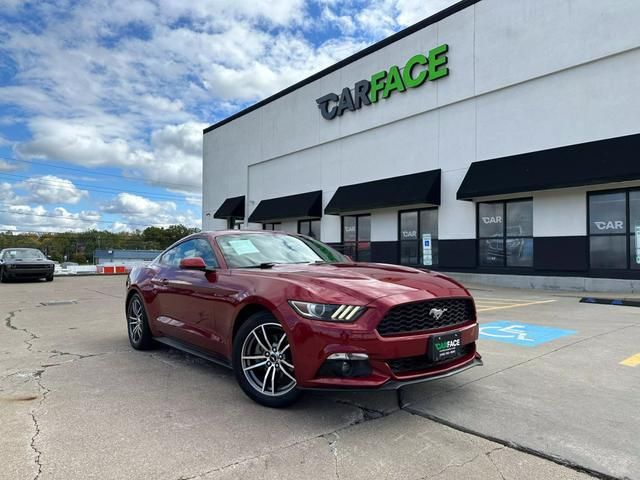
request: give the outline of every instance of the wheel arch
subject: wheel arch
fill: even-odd
[[[144,297],[141,291],[138,290],[138,288],[132,286],[127,293],[125,303],[125,315],[129,305],[129,303],[134,294],[138,294],[143,301],[143,308],[144,306]]]
[[[250,317],[256,313],[264,312],[268,313],[272,315],[279,321],[278,315],[274,311],[274,310],[266,306],[265,304],[256,302],[247,303],[243,306],[238,313],[235,318],[233,325],[231,342],[232,346],[235,339],[238,331],[243,323],[247,321]]]

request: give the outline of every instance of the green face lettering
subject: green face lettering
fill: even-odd
[[[448,44],[444,44],[430,50],[428,56],[428,79],[431,81],[447,76],[450,70],[445,66],[448,61],[448,57],[444,54],[448,52]]]
[[[416,77],[412,77],[414,68],[418,65],[427,65],[427,57],[421,54],[417,54],[409,59],[406,64],[403,70],[403,79],[404,85],[408,88],[414,88],[420,86],[427,78],[427,70],[421,70]]]
[[[396,90],[401,92],[406,90],[406,89],[402,81],[401,75],[398,67],[394,65],[390,69],[388,73],[383,92],[382,97],[387,99],[391,93]]]
[[[380,81],[385,78],[387,74],[387,72],[383,70],[372,75],[371,80],[371,87],[369,95],[372,103],[376,103],[378,100],[378,92],[384,88],[384,82]]]

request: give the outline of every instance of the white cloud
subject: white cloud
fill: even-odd
[[[149,217],[153,217],[168,212],[172,212],[176,210],[176,204],[173,202],[157,202],[138,195],[127,193],[120,193],[113,199],[102,207],[102,210],[107,213],[130,215],[144,215]]]
[[[398,13],[396,19],[399,25],[406,26],[413,24],[438,12],[448,7],[457,2],[457,0],[431,0],[427,1],[423,0],[397,0],[396,6]]]
[[[185,198],[185,202],[190,205],[196,206],[201,208],[202,204],[202,197],[200,196],[188,196],[186,197]]]
[[[7,182],[2,182],[0,185],[0,205],[0,209],[4,209],[6,205],[18,203],[20,200],[13,190],[13,188],[11,184]]]
[[[36,118],[29,123],[34,139],[18,146],[16,150],[22,156],[28,158],[51,159],[60,159],[83,166],[98,166],[114,164],[120,166],[134,166],[129,162],[130,148],[127,142],[121,138],[106,138],[97,125],[88,124],[81,120],[59,120],[48,118]]]
[[[88,191],[79,189],[69,180],[52,175],[43,175],[45,176],[32,177],[17,185],[27,191],[27,196],[26,201],[30,203],[47,204],[61,203],[66,204],[77,204],[83,199],[89,196]]]
[[[451,4],[455,0],[386,0],[358,1],[316,0],[321,16],[312,19],[308,14],[310,4],[302,0],[205,0],[194,2],[171,0],[87,0],[83,2],[0,0],[0,7],[11,20],[0,21],[0,51],[11,67],[6,81],[0,87],[0,105],[9,105],[11,114],[0,118],[0,125],[25,123],[32,138],[14,145],[15,152],[25,158],[66,162],[90,168],[111,167],[120,169],[122,174],[184,193],[188,204],[198,208],[202,169],[202,129],[254,101],[266,97],[398,30]],[[165,202],[152,202],[164,208],[160,221],[181,220],[198,223],[200,215],[166,207]],[[41,203],[61,197],[38,189],[31,200]],[[1,192],[12,203],[22,200],[13,192]],[[342,33],[326,41],[326,32],[337,27]],[[125,206],[121,198],[107,205],[114,210]],[[76,204],[84,194],[69,196]],[[0,161],[0,172],[9,168]],[[121,214],[143,216],[143,212]],[[19,23],[19,14],[28,19]]]
[[[304,22],[305,6],[303,0],[211,0],[200,2],[156,1],[91,0],[72,4],[63,16],[52,2],[33,3],[31,15],[39,16],[45,26],[36,32],[0,24],[4,50],[16,64],[19,72],[14,82],[0,88],[0,103],[15,104],[23,110],[32,138],[16,146],[15,151],[23,157],[66,162],[93,168],[105,166],[120,167],[124,173],[156,184],[171,183],[170,187],[192,192],[201,191],[202,129],[251,101],[265,97],[352,53],[367,44],[347,37],[315,46],[298,31]],[[135,23],[138,34],[121,36],[120,31]]]
[[[176,125],[167,125],[151,133],[150,138],[150,149],[136,148],[135,142],[129,143],[116,136],[109,137],[95,127],[72,122],[67,123],[48,119],[37,119],[32,122],[35,139],[16,148],[17,153],[26,158],[48,159],[64,159],[68,162],[87,167],[118,166],[127,170],[129,176],[142,178],[151,183],[169,183],[171,187],[181,187],[183,191],[194,192],[201,190],[202,153],[202,130],[208,125],[204,123],[192,122]]]
[[[19,166],[14,163],[11,163],[3,159],[0,159],[0,172],[9,172],[14,171],[19,169]]]
[[[142,196],[128,193],[120,193],[110,201],[103,205],[101,209],[104,213],[119,215],[122,220],[120,223],[129,226],[126,228],[139,228],[147,226],[165,226],[177,224],[182,224],[191,227],[201,227],[201,222],[200,213],[195,214],[189,208],[184,212],[180,212],[174,202],[154,201]]]
[[[42,206],[16,205],[8,207],[2,207],[0,213],[0,230],[39,232],[57,232],[70,231],[77,232],[89,229],[97,229],[99,224],[100,217],[99,213],[90,211],[83,211],[75,213],[70,212],[62,207],[58,207],[48,210]]]

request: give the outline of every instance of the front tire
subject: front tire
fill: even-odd
[[[7,283],[8,281],[8,276],[6,275],[5,268],[0,268],[0,283]]]
[[[47,276],[46,279],[47,282],[52,282],[54,279],[54,277],[52,273],[51,275]]]
[[[144,303],[140,295],[136,293],[131,296],[127,308],[127,327],[129,340],[132,347],[137,350],[147,350],[151,348],[153,343],[152,335],[148,323],[148,318],[144,307]]]
[[[290,345],[286,333],[278,321],[269,312],[258,312],[249,317],[240,327],[233,344],[233,363],[235,376],[240,386],[247,396],[261,405],[273,408],[284,408],[294,403],[299,397],[301,392],[297,387]]]

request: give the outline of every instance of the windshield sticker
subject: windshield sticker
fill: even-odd
[[[229,244],[237,255],[245,255],[255,253],[259,253],[259,251],[251,241],[252,240],[245,239],[243,240],[229,240]]]

